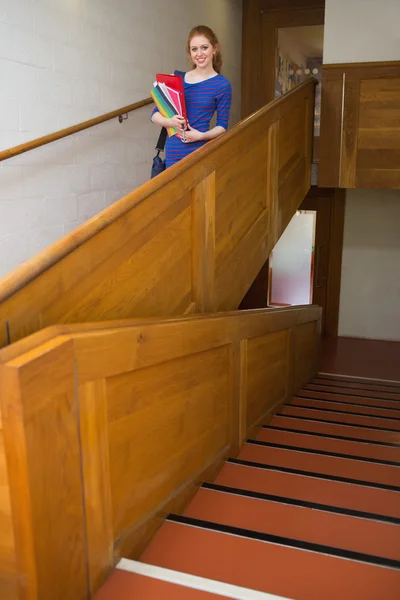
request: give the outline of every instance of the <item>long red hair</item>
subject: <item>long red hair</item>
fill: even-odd
[[[190,57],[190,44],[193,37],[198,36],[202,36],[207,38],[214,49],[213,63],[213,67],[216,72],[219,73],[221,72],[222,64],[222,57],[221,53],[218,39],[216,35],[212,29],[207,26],[200,25],[193,28],[189,34],[187,45],[187,51]]]

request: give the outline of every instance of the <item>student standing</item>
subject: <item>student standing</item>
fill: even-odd
[[[165,147],[167,168],[171,166],[204,145],[207,141],[217,138],[227,130],[232,97],[231,83],[221,74],[222,60],[219,42],[215,34],[208,26],[196,26],[189,34],[187,45],[187,51],[191,60],[193,68],[187,72],[174,72],[182,76],[183,80],[188,123],[180,116],[165,118],[155,109],[152,116],[153,123],[166,128],[173,127],[178,129],[179,134],[168,138]],[[210,122],[216,111],[217,115],[216,126],[210,129]]]

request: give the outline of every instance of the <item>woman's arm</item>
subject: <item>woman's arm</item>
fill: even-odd
[[[191,128],[188,123],[188,129],[185,133],[186,142],[207,141],[214,139],[218,137],[227,130],[221,126],[217,126],[210,130],[206,132],[201,132],[195,129]],[[179,136],[183,139],[183,133]]]
[[[164,118],[158,111],[153,114],[151,118],[152,122],[161,127],[170,128],[175,128],[181,131],[185,126],[185,119],[181,116],[178,115],[171,118]]]

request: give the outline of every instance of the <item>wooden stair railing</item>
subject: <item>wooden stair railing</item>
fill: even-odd
[[[310,187],[315,81],[309,80],[241,122],[225,134],[142,186],[25,263],[0,281],[0,347],[52,324],[112,320],[124,318],[176,315],[195,312],[211,312],[236,309]]]
[[[147,98],[135,103],[107,113],[95,118],[82,122],[78,124],[41,137],[5,150],[0,151],[0,163],[11,158],[40,147],[82,131],[90,128],[126,114],[153,103],[152,98]]]
[[[169,512],[179,512],[192,496],[200,482],[217,471],[227,457],[235,457],[248,435],[317,372],[321,308],[311,306],[180,317],[176,319],[57,326],[38,332],[0,351],[0,485],[2,501],[0,505],[0,596],[2,600],[88,600],[102,584],[120,557],[137,558]]]

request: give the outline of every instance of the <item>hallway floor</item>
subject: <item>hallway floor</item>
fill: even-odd
[[[324,338],[322,342],[322,356],[320,366],[320,372],[357,377],[361,377],[392,380],[400,382],[400,342],[392,342],[363,339],[339,337],[340,338]]]
[[[299,600],[395,600],[399,598],[400,580],[400,385],[324,375],[318,375],[284,405],[253,439],[249,439],[236,459],[229,459],[214,480],[203,484],[183,515],[171,514],[146,549],[139,562],[124,560],[95,600],[155,599],[210,600],[214,598],[234,598],[238,600],[286,599]]]

